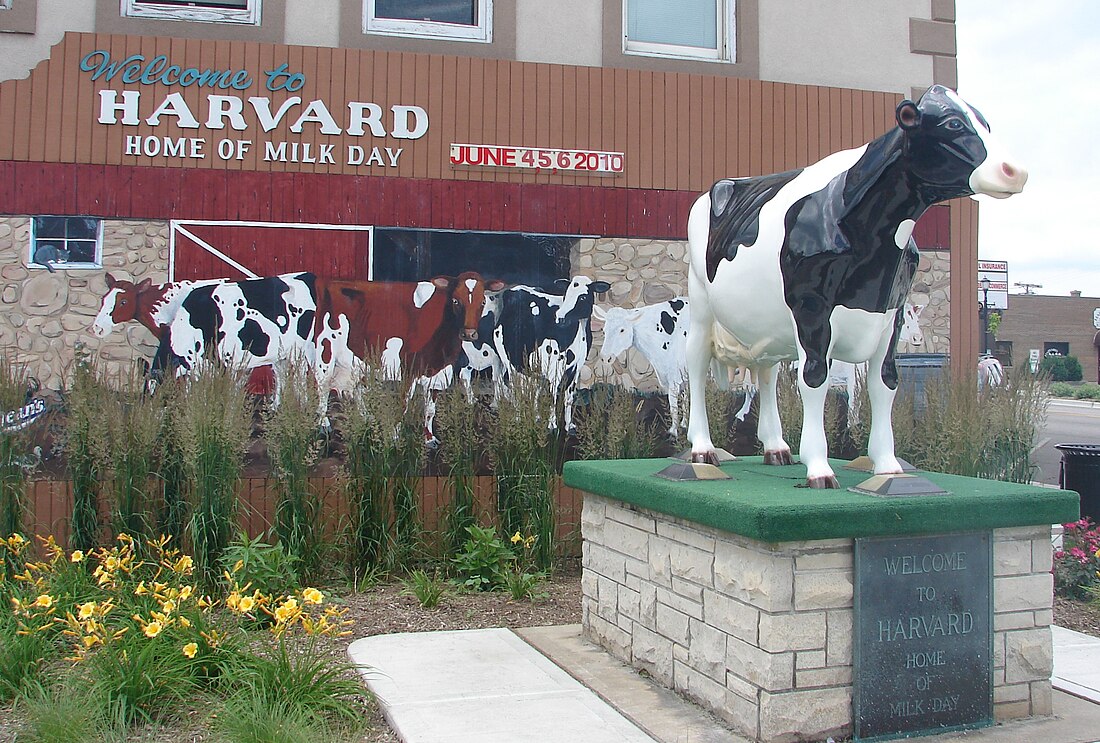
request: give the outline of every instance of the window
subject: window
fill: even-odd
[[[471,41],[488,43],[492,41],[492,0],[364,0],[364,33]]]
[[[10,10],[12,6],[12,0],[0,0],[0,10]]]
[[[45,216],[33,218],[31,228],[31,250],[30,261],[31,267],[40,267],[48,270],[97,268],[101,267],[102,221],[96,218],[78,217]]]
[[[673,4],[666,0],[623,0],[623,52],[629,54],[709,60],[732,62],[736,61],[735,40],[734,0],[681,0]]]
[[[1048,357],[1051,356],[1069,356],[1069,342],[1044,342],[1043,355]]]
[[[260,25],[262,0],[121,0],[121,12],[122,16],[150,19],[173,20]]]

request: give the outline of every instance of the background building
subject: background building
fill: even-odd
[[[864,143],[892,126],[896,104],[936,83],[955,86],[954,3],[949,0],[830,0],[810,4],[788,0],[697,0],[672,4],[650,0],[471,0],[459,2],[368,0],[224,0],[208,2],[125,0],[10,0],[0,13],[0,345],[14,350],[47,385],[57,387],[79,344],[116,367],[153,354],[154,336],[136,323],[104,339],[89,334],[108,277],[153,281],[311,270],[327,276],[384,279],[424,278],[465,266],[499,278],[537,283],[579,273],[612,283],[609,303],[632,307],[684,293],[686,216],[692,200],[719,177],[756,175],[805,166],[834,151]],[[976,282],[977,206],[964,199],[930,209],[913,235],[924,251],[911,302],[928,305],[921,317],[925,345],[899,350],[950,353],[954,364],[969,367],[979,348],[980,330],[969,300]],[[581,383],[611,371],[591,361]],[[623,375],[644,377],[643,364]]]
[[[1050,296],[1027,294],[1011,295],[1008,309],[1002,313],[1002,320],[996,335],[996,351],[1003,364],[1010,365],[1028,364],[1031,355],[1037,352],[1040,356],[1053,352],[1076,357],[1081,363],[1084,381],[1097,383],[1100,364],[1100,352],[1097,345],[1098,338],[1097,317],[1100,312],[1100,298],[1082,296],[1079,290],[1068,296]]]

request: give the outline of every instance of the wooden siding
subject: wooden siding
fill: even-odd
[[[68,33],[28,78],[0,83],[0,130],[11,135],[0,139],[0,160],[244,171],[397,176],[402,178],[701,191],[718,178],[770,173],[807,165],[833,151],[862,144],[890,128],[900,95],[722,77],[365,50],[294,47],[259,43]],[[269,96],[273,111],[291,94],[266,91],[263,72],[285,63],[306,76],[301,106],[269,134],[263,133],[245,101],[246,131],[178,128],[172,116],[153,127],[144,121],[168,94],[179,91],[199,121],[206,121],[206,95]],[[625,152],[626,171],[621,177],[604,177],[482,169],[453,169],[449,162],[449,145],[457,142]],[[79,68],[81,58],[95,50],[108,50],[113,61],[138,53],[148,60],[161,53],[177,65],[249,71],[254,83],[246,91],[123,83],[121,78],[95,80]],[[429,112],[429,132],[418,140],[318,134],[318,125],[307,122],[300,136],[291,133],[287,124],[313,99],[323,100],[340,126],[346,122],[348,101],[374,102],[382,107],[387,130],[392,105],[416,105]],[[204,137],[206,157],[198,160],[124,155],[125,136]],[[98,124],[99,90],[140,90],[140,125]],[[336,164],[265,162],[263,141],[335,145]],[[404,147],[397,167],[347,165],[344,158],[348,145]],[[222,138],[253,140],[243,160],[220,160],[215,145]]]

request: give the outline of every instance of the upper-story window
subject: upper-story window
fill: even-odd
[[[121,12],[122,16],[150,19],[173,20],[260,25],[262,0],[121,0]]]
[[[0,0],[0,10],[7,10],[11,9],[12,5],[12,0]]]
[[[736,62],[735,38],[735,0],[679,0],[673,4],[666,0],[623,0],[623,52],[629,54]]]
[[[45,268],[52,272],[57,269],[96,268],[101,267],[102,231],[102,221],[98,218],[55,216],[35,216],[31,220],[30,261],[31,266]]]
[[[492,0],[364,0],[364,33],[479,42],[492,42]]]

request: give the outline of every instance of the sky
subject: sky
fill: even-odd
[[[1010,293],[1022,293],[1017,281],[1043,285],[1033,293],[1066,296],[1072,290],[1081,290],[1085,296],[1100,297],[1100,148],[1100,103],[1100,1],[1086,0],[956,0],[959,94],[986,116],[992,130],[1014,159],[1030,172],[1024,193],[1003,201],[979,197],[979,259],[1007,261]]]

